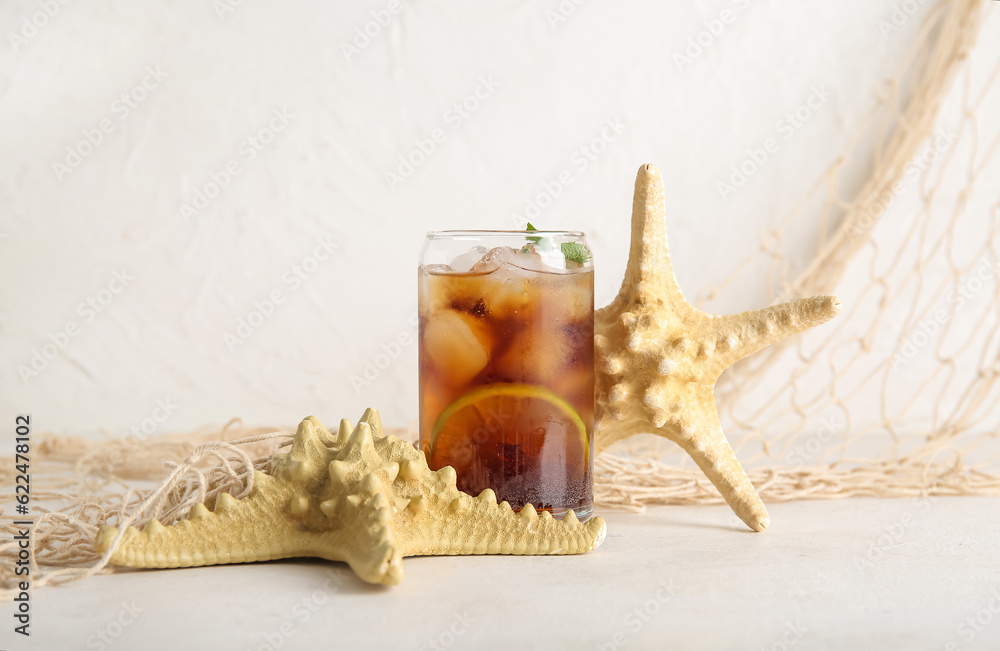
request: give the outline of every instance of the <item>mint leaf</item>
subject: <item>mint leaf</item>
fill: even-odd
[[[591,252],[587,246],[576,242],[565,242],[561,244],[562,252],[567,261],[571,261],[583,264],[587,262],[591,256]]]
[[[537,244],[543,239],[539,236],[530,236],[526,238],[529,242]],[[526,229],[528,231],[537,231],[537,229],[528,221]]]

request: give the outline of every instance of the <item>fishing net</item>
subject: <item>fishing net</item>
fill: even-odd
[[[1000,61],[979,61],[971,54],[988,5],[978,0],[951,0],[932,7],[905,65],[844,151],[777,225],[761,233],[761,248],[739,264],[721,285],[702,290],[697,303],[709,312],[718,295],[744,278],[766,279],[776,302],[817,294],[838,294],[846,309],[833,323],[752,356],[725,373],[716,391],[720,414],[731,442],[765,502],[858,496],[1000,495],[1000,411],[992,408],[998,388],[1000,261],[996,249],[999,211],[996,152],[1000,139],[1000,113],[984,110],[995,90]],[[153,517],[169,525],[199,501],[211,506],[221,491],[244,497],[252,487],[252,468],[262,469],[271,452],[289,443],[292,432],[251,429],[234,422],[223,428],[173,436],[101,442],[51,436],[37,440],[32,452],[32,509],[37,514],[31,537],[30,569],[34,586],[60,583],[111,570],[92,546],[99,526],[107,522],[141,527]],[[595,495],[599,506],[641,511],[648,504],[721,503],[721,496],[690,460],[660,439],[638,437],[612,447],[595,461]],[[4,513],[0,597],[13,598],[19,547],[12,540],[19,527]],[[817,225],[819,234],[812,262],[797,272],[784,235],[803,224]],[[845,163],[871,150],[869,170],[861,184],[847,178]],[[12,458],[0,465],[0,483],[14,486]],[[392,432],[413,439],[415,432]]]
[[[700,306],[710,311],[712,299],[746,274],[769,278],[775,302],[819,294],[837,294],[846,309],[830,324],[749,357],[722,376],[716,393],[719,412],[728,437],[764,501],[861,496],[1000,495],[1000,410],[996,410],[1000,307],[1000,258],[996,249],[999,211],[996,152],[1000,139],[1000,119],[984,109],[995,92],[1000,61],[976,61],[971,52],[986,12],[986,2],[943,2],[932,9],[903,68],[881,97],[875,110],[851,138],[851,145],[775,227],[761,234],[761,245],[720,284],[699,294]],[[722,498],[692,463],[657,446],[633,446],[626,455],[603,454],[596,461],[597,493],[603,503],[636,510],[653,503],[718,503]],[[812,261],[794,277],[783,235],[800,224],[819,220],[819,237]],[[852,197],[843,171],[859,142],[875,136],[869,175]]]

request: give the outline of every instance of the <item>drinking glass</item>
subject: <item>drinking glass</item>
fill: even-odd
[[[456,471],[459,489],[475,495],[488,488],[517,511],[528,504],[559,517],[571,508],[581,520],[592,512],[594,388],[593,359],[593,261],[583,233],[571,231],[439,231],[426,234],[418,273],[420,445],[432,470],[451,465]]]

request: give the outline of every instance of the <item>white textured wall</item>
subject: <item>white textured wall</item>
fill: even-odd
[[[915,38],[920,15],[883,39],[878,25],[893,9],[891,1],[801,2],[712,0],[694,3],[638,2],[352,2],[247,0],[221,14],[222,1],[72,0],[43,22],[38,0],[7,0],[0,5],[0,383],[4,416],[30,410],[40,428],[79,433],[101,429],[115,436],[171,405],[160,432],[242,417],[250,423],[289,424],[312,412],[329,421],[376,405],[390,424],[410,425],[416,417],[415,266],[424,231],[445,228],[507,228],[558,178],[571,181],[532,221],[539,227],[587,230],[595,253],[599,303],[615,293],[627,253],[632,184],[637,166],[655,161],[665,174],[672,247],[681,284],[692,294],[727,275],[829,165]],[[778,148],[740,190],[723,200],[716,183],[769,137]],[[742,284],[710,305],[717,310],[745,309],[767,300],[767,279]],[[275,292],[283,302],[244,341],[228,344],[226,336]],[[674,59],[724,10],[732,21],[684,66]],[[393,364],[357,390],[351,380],[399,337],[404,341]],[[809,98],[814,86],[829,96],[799,129],[777,121]],[[435,149],[410,173],[397,162],[429,138]],[[374,16],[389,20],[360,48],[345,48]],[[800,228],[784,244],[808,257],[815,233]],[[230,178],[218,195],[201,202],[199,191],[227,169]],[[66,344],[51,361],[37,357],[54,337]],[[87,132],[99,143],[70,155]],[[857,180],[866,168],[860,159],[849,175]],[[48,23],[33,31],[24,20]]]

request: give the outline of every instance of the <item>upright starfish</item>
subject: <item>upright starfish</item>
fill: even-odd
[[[769,525],[768,513],[723,433],[714,401],[714,385],[724,370],[746,356],[798,332],[826,322],[840,311],[840,302],[836,297],[819,296],[734,315],[716,316],[702,312],[688,303],[677,284],[667,248],[664,195],[660,171],[649,163],[639,168],[635,185],[630,255],[620,292],[609,305],[595,313],[596,429],[597,450],[635,434],[650,432],[680,444],[713,483],[738,516],[750,527],[759,532]]]
[[[355,429],[344,419],[336,436],[329,432],[312,416],[300,422],[289,453],[272,456],[269,475],[255,470],[251,494],[240,501],[223,492],[215,501],[213,513],[201,502],[192,508],[188,518],[166,527],[154,518],[142,532],[127,527],[112,555],[111,563],[135,567],[185,567],[311,556],[348,563],[361,579],[370,583],[397,584],[403,577],[401,557],[419,555],[511,554],[524,555],[580,554],[596,548],[604,539],[606,527],[600,516],[581,524],[571,510],[559,521],[547,512],[537,513],[530,504],[516,514],[507,502],[497,504],[494,492],[487,488],[476,498],[456,490],[456,471],[448,465],[435,472],[428,468],[422,452],[395,436],[383,434],[378,412],[368,409]],[[106,525],[98,534],[95,546],[101,554],[113,548],[120,530]]]

